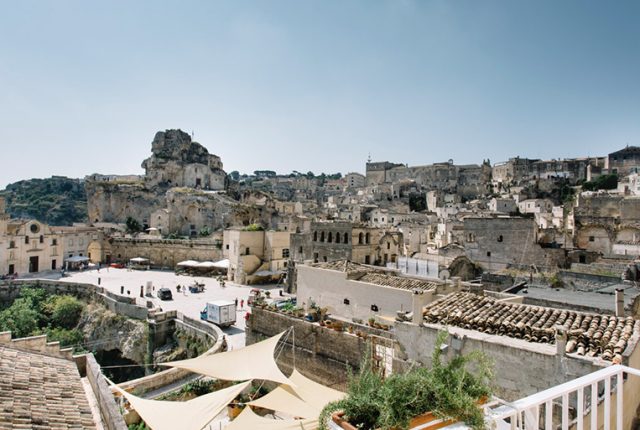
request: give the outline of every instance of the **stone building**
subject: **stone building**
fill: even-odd
[[[501,270],[511,266],[528,268],[532,266],[553,270],[565,264],[564,249],[547,249],[538,244],[538,234],[534,219],[513,217],[465,217],[464,222],[464,247],[469,259],[490,271]]]
[[[324,262],[340,260],[347,260],[364,264],[386,265],[387,262],[395,262],[398,256],[404,255],[404,241],[402,233],[398,231],[372,227],[362,224],[356,224],[346,221],[316,221],[311,223],[310,231],[292,235],[291,242],[293,259],[298,262],[305,261]]]
[[[634,146],[628,146],[620,150],[610,153],[607,157],[607,164],[609,172],[613,174],[616,174],[620,177],[626,176],[632,173],[640,173],[640,147]]]
[[[32,273],[51,270],[59,270],[62,266],[64,258],[64,248],[61,235],[56,233],[46,224],[33,220],[11,220],[5,212],[5,204],[4,199],[0,197],[0,274],[19,274]]]
[[[607,254],[613,253],[613,249],[616,244],[636,244],[640,242],[640,198],[598,193],[585,192],[580,194],[573,209],[573,215],[575,227],[574,240],[575,246],[581,249]],[[617,247],[624,251],[625,247]]]
[[[361,188],[365,187],[366,181],[366,177],[360,173],[350,172],[345,175],[345,180],[347,188]]]
[[[247,224],[259,216],[250,211],[249,207],[241,207],[231,199],[218,193],[226,189],[227,179],[219,156],[211,154],[200,144],[191,140],[190,136],[180,130],[166,130],[155,135],[152,144],[152,155],[141,163],[146,173],[141,177],[134,176],[92,175],[87,177],[85,183],[87,195],[88,216],[91,223],[108,222],[124,223],[128,217],[134,218],[146,228],[152,225],[161,225],[163,235],[172,233],[189,235],[205,226],[213,230],[234,224],[239,221]]]
[[[265,272],[265,277],[272,276],[276,277],[282,274],[287,267],[290,259],[290,239],[291,233],[287,231],[250,231],[238,228],[224,230],[223,247],[223,257],[229,259],[228,279],[243,284],[257,282],[258,272]]]

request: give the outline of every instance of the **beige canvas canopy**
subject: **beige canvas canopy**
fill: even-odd
[[[253,430],[257,429],[264,430],[316,430],[318,427],[318,418],[299,420],[282,420],[266,418],[260,416],[256,414],[247,405],[243,410],[236,418],[225,427],[225,430]]]
[[[344,393],[322,385],[309,379],[295,369],[289,379],[295,384],[295,387],[284,385],[278,387],[266,395],[256,400],[249,402],[248,404],[289,414],[295,417],[310,418],[317,418],[326,404],[344,398]]]
[[[116,385],[112,386],[125,397],[140,416],[152,430],[201,430],[222,411],[225,407],[249,385],[251,381],[247,381],[228,388],[207,394],[185,402],[151,400],[141,398],[126,392]]]
[[[172,362],[163,363],[160,365],[180,368],[211,377],[224,380],[241,381],[252,379],[267,380],[290,385],[295,385],[279,369],[273,356],[278,342],[285,332],[263,341],[245,347],[241,349],[210,355],[204,355],[196,358]]]

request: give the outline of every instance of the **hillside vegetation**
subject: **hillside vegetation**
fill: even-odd
[[[52,225],[70,225],[75,222],[85,222],[87,214],[87,200],[83,182],[77,179],[58,176],[45,179],[33,179],[20,181],[7,186],[5,190],[0,191],[0,196],[6,197],[7,211],[13,218],[23,218],[34,219]]]

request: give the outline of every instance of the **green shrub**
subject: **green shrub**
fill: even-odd
[[[83,334],[77,329],[67,329],[59,327],[54,328],[47,328],[46,331],[48,341],[59,341],[62,348],[63,347],[74,346],[75,351],[79,351],[83,349],[81,346],[83,342]]]
[[[85,307],[84,303],[72,296],[65,295],[61,296],[52,296],[47,302],[43,310],[45,314],[50,314],[50,321],[53,326],[60,327],[67,329],[71,329],[76,326]]]
[[[446,364],[442,363],[441,348],[449,334],[443,331],[438,336],[432,359],[432,368],[415,368],[404,374],[396,374],[384,379],[372,369],[369,355],[364,357],[359,373],[355,376],[349,374],[346,397],[342,400],[328,404],[323,410],[319,418],[320,428],[327,429],[326,422],[332,413],[338,410],[344,411],[345,417],[351,424],[362,429],[407,429],[412,417],[431,411],[439,418],[461,420],[474,429],[484,429],[484,419],[482,411],[477,404],[478,400],[491,394],[489,383],[492,378],[492,368],[486,356],[478,351],[454,357]],[[474,365],[475,372],[469,371],[468,365]]]
[[[33,302],[28,298],[17,298],[10,307],[0,312],[0,331],[11,331],[14,338],[30,336],[37,333],[39,328],[39,314],[33,307]]]

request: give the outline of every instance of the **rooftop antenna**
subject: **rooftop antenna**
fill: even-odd
[[[193,128],[192,131],[191,135],[192,139],[196,136],[195,135]]]
[[[368,154],[367,163],[371,163],[371,153],[369,152]]]

